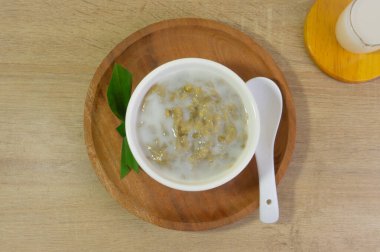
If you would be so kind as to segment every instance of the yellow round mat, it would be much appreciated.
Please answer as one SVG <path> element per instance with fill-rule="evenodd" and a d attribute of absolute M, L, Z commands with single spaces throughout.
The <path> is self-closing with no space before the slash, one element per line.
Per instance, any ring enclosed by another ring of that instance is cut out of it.
<path fill-rule="evenodd" d="M 349 0 L 317 0 L 311 9 L 306 19 L 304 33 L 306 47 L 313 59 L 320 69 L 330 76 L 340 81 L 352 83 L 365 82 L 376 78 L 380 76 L 380 51 L 367 54 L 354 54 L 347 51 L 340 46 L 337 41 L 335 35 L 335 25 L 340 14 L 351 1 Z"/>

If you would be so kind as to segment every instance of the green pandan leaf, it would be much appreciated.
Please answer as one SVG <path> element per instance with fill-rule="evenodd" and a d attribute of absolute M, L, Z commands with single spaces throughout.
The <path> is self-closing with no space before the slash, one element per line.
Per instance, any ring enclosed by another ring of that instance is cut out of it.
<path fill-rule="evenodd" d="M 107 95 L 108 103 L 113 113 L 121 120 L 121 124 L 116 128 L 117 131 L 123 138 L 121 154 L 120 171 L 120 177 L 122 178 L 126 176 L 132 169 L 136 172 L 138 172 L 139 168 L 137 163 L 133 156 L 128 144 L 126 137 L 125 126 L 125 116 L 128 104 L 130 99 L 132 86 L 132 74 L 128 70 L 124 68 L 119 64 L 115 63 L 113 68 L 111 80 L 107 91 Z"/>
<path fill-rule="evenodd" d="M 128 165 L 128 159 L 129 157 L 128 152 L 130 152 L 128 145 L 127 139 L 125 138 L 123 138 L 122 148 L 121 153 L 121 160 L 120 173 L 120 177 L 121 179 L 125 177 L 130 171 L 131 170 Z M 133 156 L 132 157 L 133 159 Z"/>
<path fill-rule="evenodd" d="M 128 70 L 124 68 L 119 64 L 116 63 L 113 68 L 111 80 L 108 88 L 107 93 L 108 103 L 112 111 L 120 120 L 125 121 L 125 115 L 129 100 L 131 95 L 132 81 L 132 74 Z"/>
<path fill-rule="evenodd" d="M 126 137 L 125 126 L 124 120 L 116 129 L 120 135 L 120 136 L 125 137 Z"/>

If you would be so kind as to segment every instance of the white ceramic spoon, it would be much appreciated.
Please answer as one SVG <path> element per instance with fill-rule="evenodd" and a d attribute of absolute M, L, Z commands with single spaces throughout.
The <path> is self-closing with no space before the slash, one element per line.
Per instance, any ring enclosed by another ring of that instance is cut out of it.
<path fill-rule="evenodd" d="M 274 167 L 274 142 L 282 112 L 282 96 L 280 91 L 276 84 L 270 79 L 262 77 L 258 77 L 252 79 L 247 82 L 248 87 L 256 101 L 260 116 L 260 133 L 259 142 L 255 153 L 259 177 L 260 201 L 260 220 L 264 223 L 275 223 L 279 217 L 279 210 L 276 187 Z"/>

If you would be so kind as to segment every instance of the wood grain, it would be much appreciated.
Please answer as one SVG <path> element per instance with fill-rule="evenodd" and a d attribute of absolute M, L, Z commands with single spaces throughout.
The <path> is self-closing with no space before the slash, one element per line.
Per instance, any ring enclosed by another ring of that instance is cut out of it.
<path fill-rule="evenodd" d="M 356 54 L 348 52 L 339 45 L 335 36 L 335 26 L 340 14 L 352 0 L 338 0 L 334 1 L 326 0 L 317 0 L 311 9 L 306 19 L 304 32 L 306 47 L 309 53 L 315 62 L 325 73 L 338 80 L 351 83 L 356 83 L 365 82 L 376 78 L 380 76 L 380 51 L 364 54 Z"/>
<path fill-rule="evenodd" d="M 90 158 L 97 174 L 109 192 L 120 204 L 139 217 L 154 224 L 171 229 L 196 231 L 209 229 L 231 223 L 245 216 L 259 206 L 259 189 L 256 163 L 253 159 L 244 171 L 229 183 L 215 189 L 199 192 L 187 192 L 170 189 L 158 183 L 152 179 L 143 171 L 139 174 L 131 173 L 123 180 L 119 178 L 121 138 L 115 130 L 119 123 L 110 110 L 107 103 L 106 95 L 114 63 L 118 63 L 125 66 L 133 75 L 133 88 L 151 71 L 162 64 L 175 59 L 191 57 L 204 58 L 219 62 L 233 70 L 246 81 L 254 77 L 261 76 L 268 77 L 278 83 L 284 98 L 284 111 L 278 132 L 275 148 L 275 164 L 277 184 L 284 174 L 290 161 L 295 143 L 295 111 L 291 95 L 283 75 L 269 55 L 250 38 L 241 32 L 221 23 L 204 19 L 187 18 L 163 21 L 146 27 L 132 34 L 115 47 L 102 62 L 97 69 L 90 86 L 85 104 L 84 121 L 84 132 Z"/>
<path fill-rule="evenodd" d="M 95 0 L 91 1 L 21 0 L 8 1 L 0 0 L 0 219 L 0 251 L 184 251 L 380 251 L 380 176 L 379 172 L 380 156 L 380 79 L 360 85 L 346 85 L 327 76 L 315 65 L 305 49 L 303 29 L 306 16 L 315 1 L 308 0 L 287 1 L 275 0 L 198 1 L 194 0 L 142 1 Z M 164 229 L 143 221 L 119 205 L 104 188 L 96 175 L 88 158 L 83 133 L 83 108 L 89 84 L 99 63 L 115 45 L 134 32 L 150 24 L 163 20 L 180 17 L 200 17 L 213 19 L 232 26 L 246 33 L 268 52 L 283 72 L 292 93 L 297 115 L 297 135 L 294 156 L 278 188 L 280 219 L 276 225 L 263 225 L 260 221 L 257 210 L 236 223 L 208 231 L 196 232 L 184 232 Z"/>

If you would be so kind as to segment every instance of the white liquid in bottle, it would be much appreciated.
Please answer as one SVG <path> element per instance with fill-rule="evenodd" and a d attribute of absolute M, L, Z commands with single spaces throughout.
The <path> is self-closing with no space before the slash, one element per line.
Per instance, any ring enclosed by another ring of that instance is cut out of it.
<path fill-rule="evenodd" d="M 341 14 L 336 25 L 336 37 L 341 46 L 348 51 L 355 53 L 369 53 L 380 49 L 380 0 L 353 0 Z"/>

